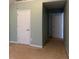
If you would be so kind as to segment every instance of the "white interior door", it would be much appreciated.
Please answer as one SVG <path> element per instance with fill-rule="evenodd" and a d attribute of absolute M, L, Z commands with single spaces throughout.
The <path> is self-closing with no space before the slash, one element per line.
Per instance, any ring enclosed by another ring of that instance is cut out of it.
<path fill-rule="evenodd" d="M 63 38 L 63 22 L 64 18 L 62 17 L 64 17 L 63 13 L 59 13 L 52 16 L 52 37 L 61 38 Z"/>
<path fill-rule="evenodd" d="M 17 10 L 17 39 L 19 40 L 16 40 L 20 43 L 25 44 L 30 44 L 31 42 L 31 20 L 30 22 L 31 18 L 31 10 Z"/>

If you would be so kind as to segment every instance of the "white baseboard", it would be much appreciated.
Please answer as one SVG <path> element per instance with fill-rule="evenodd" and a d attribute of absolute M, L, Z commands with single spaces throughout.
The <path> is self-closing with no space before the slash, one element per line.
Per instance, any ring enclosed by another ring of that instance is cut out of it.
<path fill-rule="evenodd" d="M 43 46 L 41 46 L 34 44 L 30 44 L 30 46 L 39 48 L 43 48 Z"/>
<path fill-rule="evenodd" d="M 43 46 L 41 46 L 34 44 L 29 44 L 29 46 L 40 48 L 43 48 Z M 9 43 L 19 44 L 23 44 L 18 42 L 13 41 L 9 41 Z"/>
<path fill-rule="evenodd" d="M 23 44 L 23 43 L 18 42 L 16 41 L 17 42 L 13 41 L 8 42 L 10 43 L 19 44 Z M 30 45 L 28 44 L 24 44 L 25 45 Z"/>
<path fill-rule="evenodd" d="M 67 54 L 69 57 L 69 54 L 67 48 L 66 49 Z"/>
<path fill-rule="evenodd" d="M 9 43 L 13 43 L 17 44 L 18 42 L 13 41 L 9 41 Z"/>

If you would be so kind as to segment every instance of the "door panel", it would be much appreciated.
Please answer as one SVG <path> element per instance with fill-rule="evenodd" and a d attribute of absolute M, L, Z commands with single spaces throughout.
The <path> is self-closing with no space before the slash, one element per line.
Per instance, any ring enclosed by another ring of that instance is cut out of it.
<path fill-rule="evenodd" d="M 63 22 L 64 18 L 63 17 L 63 13 L 59 13 L 57 14 L 52 16 L 52 36 L 58 38 L 63 38 Z"/>
<path fill-rule="evenodd" d="M 31 16 L 31 11 L 29 10 L 18 10 L 17 13 L 17 39 L 19 40 L 16 40 L 20 43 L 25 44 L 30 44 L 31 40 L 31 20 L 30 22 L 31 18 L 30 20 Z"/>

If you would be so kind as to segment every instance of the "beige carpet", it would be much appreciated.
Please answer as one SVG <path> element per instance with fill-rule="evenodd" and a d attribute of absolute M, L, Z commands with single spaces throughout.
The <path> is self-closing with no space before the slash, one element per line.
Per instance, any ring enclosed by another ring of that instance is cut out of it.
<path fill-rule="evenodd" d="M 44 48 L 37 48 L 25 45 L 15 44 L 10 44 L 10 48 L 9 46 L 10 50 L 9 49 L 10 52 L 9 58 L 12 59 L 68 59 L 67 55 L 66 54 L 66 53 L 63 42 L 62 41 L 51 39 L 53 40 L 51 40 L 46 44 Z"/>

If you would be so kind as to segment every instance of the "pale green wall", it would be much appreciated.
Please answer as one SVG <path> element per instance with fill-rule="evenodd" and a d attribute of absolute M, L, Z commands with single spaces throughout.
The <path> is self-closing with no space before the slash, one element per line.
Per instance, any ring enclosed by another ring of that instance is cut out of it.
<path fill-rule="evenodd" d="M 32 2 L 25 2 L 23 3 L 16 3 L 16 5 L 17 11 L 19 9 L 20 10 L 31 9 L 32 7 Z"/>
<path fill-rule="evenodd" d="M 17 28 L 16 21 L 17 23 L 16 16 L 16 6 L 17 5 L 13 4 L 11 6 L 10 4 L 9 13 L 9 40 L 12 41 L 16 41 L 17 37 Z"/>
<path fill-rule="evenodd" d="M 43 45 L 42 40 L 42 3 L 39 1 L 35 1 L 32 6 L 32 40 L 33 38 L 32 43 L 35 44 L 43 46 L 41 45 Z"/>
<path fill-rule="evenodd" d="M 48 11 L 44 6 L 43 8 L 43 17 L 42 21 L 43 25 L 42 23 L 43 28 L 42 26 L 43 32 L 42 30 L 43 34 L 43 44 L 44 46 L 48 38 Z"/>
<path fill-rule="evenodd" d="M 65 24 L 64 28 L 65 26 L 64 31 L 65 33 L 64 34 L 65 38 L 64 36 L 65 42 L 65 46 L 67 50 L 68 54 L 69 52 L 69 2 L 67 0 L 65 7 L 65 12 L 64 10 L 65 14 L 64 12 L 65 19 L 64 23 L 65 21 L 64 25 Z"/>

